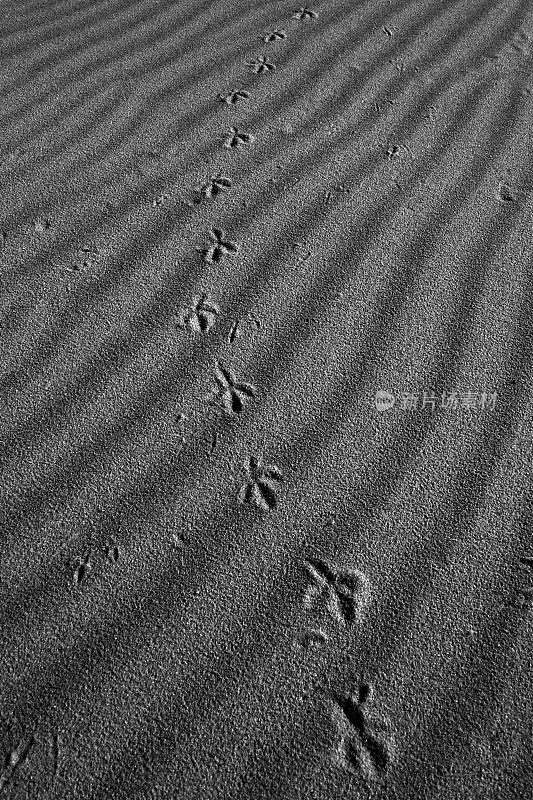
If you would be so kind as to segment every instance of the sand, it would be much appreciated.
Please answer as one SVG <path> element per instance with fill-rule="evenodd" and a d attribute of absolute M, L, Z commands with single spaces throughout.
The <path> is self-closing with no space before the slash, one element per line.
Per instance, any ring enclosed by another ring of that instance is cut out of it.
<path fill-rule="evenodd" d="M 16 0 L 2 3 L 0 170 L 0 387 L 0 798 L 289 800 L 376 798 L 387 800 L 521 800 L 533 797 L 533 445 L 533 229 L 532 225 L 533 9 L 526 0 L 387 0 L 321 0 L 300 8 L 298 2 L 246 0 Z"/>

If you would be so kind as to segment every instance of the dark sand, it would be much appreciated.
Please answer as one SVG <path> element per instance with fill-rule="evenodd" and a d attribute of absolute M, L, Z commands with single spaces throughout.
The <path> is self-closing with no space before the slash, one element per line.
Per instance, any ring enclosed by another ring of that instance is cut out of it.
<path fill-rule="evenodd" d="M 244 800 L 367 799 L 496 800 L 533 799 L 533 527 L 532 408 L 533 372 L 533 7 L 530 0 L 319 1 L 300 20 L 288 0 L 4 0 L 1 5 L 0 479 L 0 798 Z"/>

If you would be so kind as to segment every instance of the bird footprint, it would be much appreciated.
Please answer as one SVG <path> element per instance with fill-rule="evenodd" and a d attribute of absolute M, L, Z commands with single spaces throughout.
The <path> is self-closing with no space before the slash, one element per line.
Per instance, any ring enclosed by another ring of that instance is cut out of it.
<path fill-rule="evenodd" d="M 193 303 L 192 307 L 181 313 L 178 324 L 182 327 L 187 326 L 191 331 L 203 333 L 209 332 L 213 326 L 219 313 L 219 307 L 213 302 L 207 299 L 207 295 L 203 293 L 200 297 L 196 297 Z"/>
<path fill-rule="evenodd" d="M 255 62 L 247 62 L 247 65 L 253 68 L 254 73 L 261 74 L 273 71 L 276 69 L 275 65 L 268 61 L 266 56 L 263 55 L 257 58 Z"/>
<path fill-rule="evenodd" d="M 249 479 L 246 485 L 242 487 L 239 493 L 239 499 L 241 503 L 255 504 L 262 510 L 267 512 L 273 510 L 277 504 L 277 499 L 276 495 L 277 485 L 283 480 L 283 476 L 277 466 L 273 465 L 263 465 L 256 457 L 251 457 L 247 466 Z"/>
<path fill-rule="evenodd" d="M 317 559 L 310 559 L 304 564 L 310 576 L 311 581 L 304 598 L 304 605 L 308 610 L 324 602 L 330 615 L 342 626 L 351 626 L 354 622 L 362 623 L 370 598 L 370 582 L 364 573 L 356 569 L 340 569 Z"/>
<path fill-rule="evenodd" d="M 263 41 L 270 43 L 274 42 L 278 40 L 282 40 L 287 38 L 287 33 L 283 30 L 277 30 L 277 29 L 270 32 L 263 37 Z"/>
<path fill-rule="evenodd" d="M 298 11 L 294 12 L 293 17 L 300 20 L 309 20 L 318 18 L 318 13 L 313 11 L 306 6 L 302 6 Z"/>
<path fill-rule="evenodd" d="M 229 137 L 225 140 L 224 145 L 227 148 L 238 148 L 246 144 L 248 144 L 254 141 L 254 135 L 241 131 L 235 127 L 231 127 Z"/>
<path fill-rule="evenodd" d="M 201 191 L 204 196 L 211 199 L 217 197 L 218 195 L 232 186 L 232 181 L 219 173 L 211 177 L 209 183 L 205 184 L 201 187 Z"/>
<path fill-rule="evenodd" d="M 224 238 L 225 234 L 223 230 L 218 228 L 213 228 L 209 235 L 212 241 L 211 245 L 206 248 L 196 248 L 202 253 L 204 260 L 209 263 L 218 263 L 227 255 L 233 255 L 238 252 L 238 248 L 236 244 Z"/>
<path fill-rule="evenodd" d="M 218 362 L 215 376 L 218 387 L 212 396 L 212 399 L 218 398 L 221 402 L 226 412 L 238 414 L 242 413 L 244 406 L 245 398 L 254 399 L 256 396 L 256 388 L 249 384 L 237 381 L 233 373 L 224 367 Z"/>
<path fill-rule="evenodd" d="M 244 90 L 234 90 L 226 94 L 219 94 L 217 98 L 219 102 L 223 102 L 229 105 L 235 105 L 240 101 L 249 99 L 250 96 L 248 92 Z"/>
<path fill-rule="evenodd" d="M 361 683 L 356 692 L 346 697 L 335 697 L 336 703 L 334 710 L 334 718 L 339 726 L 340 740 L 338 745 L 337 754 L 343 766 L 352 773 L 361 772 L 366 779 L 373 782 L 385 776 L 392 762 L 393 735 L 389 721 L 369 712 L 373 691 L 369 684 Z"/>

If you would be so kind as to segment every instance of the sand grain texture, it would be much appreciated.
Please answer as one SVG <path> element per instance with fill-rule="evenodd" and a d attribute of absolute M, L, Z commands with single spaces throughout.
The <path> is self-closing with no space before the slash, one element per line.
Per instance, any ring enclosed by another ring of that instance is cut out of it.
<path fill-rule="evenodd" d="M 526 0 L 320 1 L 302 6 L 287 1 L 16 0 L 1 9 L 0 264 L 0 798 L 303 800 L 378 798 L 385 800 L 522 800 L 533 796 L 533 414 L 532 130 L 533 108 L 533 10 Z"/>

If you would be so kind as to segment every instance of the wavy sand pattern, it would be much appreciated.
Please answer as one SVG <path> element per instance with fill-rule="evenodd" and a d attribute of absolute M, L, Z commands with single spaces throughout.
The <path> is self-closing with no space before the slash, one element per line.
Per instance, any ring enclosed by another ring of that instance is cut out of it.
<path fill-rule="evenodd" d="M 533 315 L 532 228 L 533 10 L 526 0 L 319 1 L 311 3 L 205 0 L 21 0 L 3 6 L 1 35 L 0 404 L 0 649 L 0 797 L 220 800 L 524 798 L 532 795 L 533 433 Z"/>

